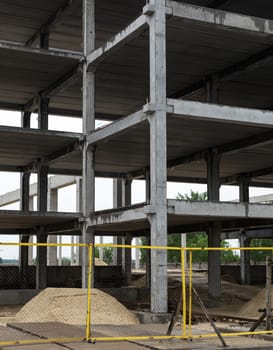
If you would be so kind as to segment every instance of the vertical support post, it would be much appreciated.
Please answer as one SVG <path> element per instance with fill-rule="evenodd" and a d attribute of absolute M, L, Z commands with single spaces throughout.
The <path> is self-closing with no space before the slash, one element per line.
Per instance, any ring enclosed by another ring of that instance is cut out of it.
<path fill-rule="evenodd" d="M 150 184 L 150 170 L 147 169 L 146 172 L 145 176 L 145 180 L 146 188 L 145 187 L 146 193 L 146 203 L 149 204 L 150 202 L 151 193 Z"/>
<path fill-rule="evenodd" d="M 271 296 L 272 276 L 272 257 L 269 257 L 269 255 L 266 259 L 266 330 L 271 330 L 272 328 L 272 306 Z"/>
<path fill-rule="evenodd" d="M 58 209 L 58 189 L 49 189 L 48 194 L 49 211 L 54 211 L 56 212 Z M 47 262 L 49 266 L 56 266 L 58 265 L 57 252 L 57 246 L 50 246 L 49 245 L 48 250 Z M 58 238 L 57 235 L 49 235 L 48 238 L 48 243 L 56 244 L 58 242 Z"/>
<path fill-rule="evenodd" d="M 48 167 L 40 163 L 38 166 L 38 204 L 37 202 L 38 211 L 42 212 L 46 212 L 47 210 L 47 202 L 48 180 Z M 38 123 L 38 128 L 42 130 L 48 130 L 48 116 L 49 98 L 40 96 L 39 100 Z"/>
<path fill-rule="evenodd" d="M 137 248 L 135 250 L 135 268 L 136 270 L 140 269 L 140 250 L 141 249 Z M 138 238 L 135 238 L 135 244 L 136 246 L 140 246 L 141 243 L 140 238 L 136 237 Z"/>
<path fill-rule="evenodd" d="M 251 277 L 250 272 L 250 251 L 248 250 L 241 250 L 240 253 L 240 268 L 241 282 L 244 286 L 250 284 Z M 239 182 L 239 199 L 241 203 L 249 203 L 249 192 L 250 178 L 246 177 L 242 177 Z M 250 241 L 251 240 L 247 239 L 244 235 L 240 237 L 240 247 L 249 247 L 250 245 Z"/>
<path fill-rule="evenodd" d="M 27 271 L 28 267 L 29 255 L 28 246 L 20 246 L 19 249 L 19 261 L 20 281 L 20 287 L 23 289 L 27 288 Z M 31 236 L 27 235 L 23 234 L 24 235 L 20 235 L 20 243 L 28 243 L 29 241 L 29 237 Z"/>
<path fill-rule="evenodd" d="M 48 126 L 49 102 L 49 98 L 40 96 L 39 98 L 39 102 L 38 121 L 38 128 L 42 130 L 48 130 Z"/>
<path fill-rule="evenodd" d="M 206 96 L 206 101 L 209 103 L 218 103 L 219 99 L 219 80 L 217 76 L 216 75 L 212 75 L 206 82 L 206 90 L 205 88 Z"/>
<path fill-rule="evenodd" d="M 47 286 L 47 247 L 45 246 L 38 246 L 37 249 L 37 255 L 36 276 L 36 289 L 40 289 L 38 290 L 45 289 Z M 37 236 L 37 243 L 46 243 L 47 241 L 47 236 L 44 232 L 44 228 L 41 228 L 40 231 Z"/>
<path fill-rule="evenodd" d="M 20 190 L 21 188 L 20 201 L 20 206 L 22 211 L 29 211 L 30 199 L 29 191 L 30 189 L 30 173 L 28 172 L 23 172 L 25 173 L 21 173 L 21 183 Z"/>
<path fill-rule="evenodd" d="M 21 113 L 21 126 L 24 128 L 30 128 L 31 126 L 31 112 L 25 111 Z"/>
<path fill-rule="evenodd" d="M 33 265 L 33 246 L 29 246 L 28 249 L 28 265 Z M 33 211 L 34 203 L 33 197 L 34 196 L 30 197 L 29 202 L 29 210 L 32 211 Z M 33 236 L 30 236 L 29 241 L 29 243 L 33 243 Z"/>
<path fill-rule="evenodd" d="M 131 281 L 132 257 L 132 250 L 129 248 L 124 248 L 124 256 L 123 271 L 124 281 L 126 285 L 129 285 Z M 131 245 L 132 241 L 132 238 L 128 233 L 125 237 L 124 242 L 125 240 L 125 245 Z"/>
<path fill-rule="evenodd" d="M 240 250 L 240 270 L 241 280 L 241 284 L 245 285 L 249 285 L 251 282 L 250 263 L 250 251 L 248 250 Z M 240 247 L 242 248 L 246 248 L 250 247 L 250 245 L 251 239 L 248 238 L 243 235 L 242 235 L 239 240 L 240 240 Z"/>
<path fill-rule="evenodd" d="M 208 292 L 210 301 L 216 303 L 220 300 L 221 292 L 221 270 L 220 251 L 208 251 Z M 212 151 L 210 151 L 207 156 L 207 168 L 208 190 L 208 201 L 219 201 L 219 194 L 220 182 L 219 177 L 220 159 L 219 155 Z M 215 248 L 220 247 L 220 240 L 221 226 L 217 223 L 212 223 L 208 230 L 208 247 Z"/>
<path fill-rule="evenodd" d="M 82 180 L 79 176 L 76 180 L 76 212 L 82 212 Z M 75 262 L 77 266 L 82 265 L 82 258 L 81 249 L 78 245 L 76 248 L 76 262 Z M 76 236 L 76 240 L 77 244 L 82 243 L 82 236 Z"/>
<path fill-rule="evenodd" d="M 30 189 L 30 172 L 21 173 L 20 184 L 20 211 L 29 211 L 30 207 L 30 197 L 29 193 Z M 21 284 L 21 288 L 27 288 L 27 271 L 29 260 L 29 246 L 19 246 L 19 267 Z M 30 120 L 31 112 L 23 112 L 21 116 L 21 124 L 23 128 L 30 128 Z M 20 243 L 28 243 L 30 236 L 28 235 L 20 235 Z"/>
<path fill-rule="evenodd" d="M 46 49 L 50 48 L 49 47 L 49 33 L 48 28 L 43 29 L 40 35 L 40 47 Z"/>
<path fill-rule="evenodd" d="M 83 226 L 82 234 L 84 243 L 94 243 L 94 230 L 88 228 L 87 218 L 94 212 L 95 208 L 95 149 L 89 147 L 86 141 L 83 146 L 83 163 L 82 186 L 82 206 L 83 214 L 86 220 Z M 88 70 L 87 64 L 84 62 L 83 69 L 83 132 L 85 136 L 87 135 L 95 129 L 95 72 Z M 85 57 L 94 50 L 95 46 L 95 0 L 83 0 L 83 35 L 84 55 Z M 88 278 L 88 250 L 83 248 L 82 265 L 82 287 L 86 289 Z"/>
<path fill-rule="evenodd" d="M 151 288 L 151 249 L 147 249 L 146 252 L 146 286 L 147 288 Z M 151 245 L 151 242 L 150 237 L 147 237 L 146 245 L 149 246 Z"/>
<path fill-rule="evenodd" d="M 114 179 L 113 180 L 113 208 L 118 208 L 122 207 L 124 202 L 123 199 L 123 180 L 120 178 L 116 178 Z M 113 251 L 113 264 L 118 266 L 122 266 L 123 264 L 123 250 L 120 248 L 114 248 Z M 119 236 L 115 236 L 114 238 L 113 236 L 113 243 L 116 244 L 123 244 L 123 238 Z"/>
<path fill-rule="evenodd" d="M 240 202 L 245 203 L 249 203 L 249 192 L 250 178 L 246 177 L 244 177 L 240 179 L 239 186 L 239 198 Z"/>
<path fill-rule="evenodd" d="M 37 203 L 38 211 L 45 213 L 47 210 L 47 201 L 48 181 L 48 167 L 44 165 L 40 164 L 38 166 L 38 199 Z"/>
<path fill-rule="evenodd" d="M 167 141 L 166 128 L 167 124 L 166 103 L 166 19 L 165 0 L 151 0 L 150 3 L 154 6 L 155 12 L 149 17 L 150 37 L 150 103 L 154 106 L 154 111 L 149 115 L 150 131 L 150 162 L 151 212 L 148 217 L 150 222 L 151 232 L 151 246 L 167 246 L 167 192 L 166 188 L 167 178 L 166 162 L 167 164 Z M 151 312 L 164 313 L 168 311 L 168 292 L 167 269 L 167 252 L 163 250 L 157 250 L 153 249 L 151 252 Z"/>

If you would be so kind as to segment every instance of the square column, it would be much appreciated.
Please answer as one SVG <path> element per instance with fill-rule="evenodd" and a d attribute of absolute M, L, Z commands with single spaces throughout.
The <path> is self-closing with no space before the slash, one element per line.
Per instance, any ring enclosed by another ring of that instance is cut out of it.
<path fill-rule="evenodd" d="M 165 0 L 151 0 L 150 3 L 154 7 L 155 11 L 149 18 L 150 34 L 150 103 L 153 108 L 153 112 L 149 114 L 150 132 L 150 210 L 148 217 L 150 222 L 151 236 L 151 246 L 167 246 L 167 191 L 166 187 L 167 179 L 167 168 L 166 170 L 167 159 L 166 108 L 166 25 Z M 157 313 L 166 313 L 168 310 L 168 290 L 167 267 L 167 251 L 151 250 L 151 311 Z"/>
<path fill-rule="evenodd" d="M 221 294 L 221 256 L 220 251 L 208 251 L 208 293 L 210 301 L 214 303 L 220 300 Z M 207 155 L 207 170 L 208 192 L 208 200 L 218 202 L 219 200 L 220 178 L 219 180 L 220 157 L 217 153 L 210 151 Z M 221 240 L 220 242 L 221 225 L 218 223 L 214 223 L 210 225 L 208 232 L 208 247 L 215 248 L 220 247 Z"/>
<path fill-rule="evenodd" d="M 83 162 L 82 185 L 82 207 L 83 215 L 86 219 L 95 211 L 95 148 L 89 147 L 86 141 L 83 146 Z M 83 93 L 83 132 L 84 136 L 95 130 L 95 72 L 88 69 L 86 61 L 83 66 L 83 85 L 82 89 Z M 87 57 L 95 48 L 95 0 L 83 0 L 83 36 L 84 56 Z M 82 287 L 87 288 L 88 272 L 88 249 L 82 249 L 83 253 L 82 258 Z M 89 228 L 88 229 L 87 220 L 83 223 L 82 232 L 83 243 L 94 243 L 94 230 Z"/>
<path fill-rule="evenodd" d="M 45 246 L 40 246 L 38 247 L 37 248 L 37 255 L 36 276 L 36 289 L 40 289 L 38 290 L 45 289 L 47 286 L 47 247 Z M 37 243 L 47 243 L 47 235 L 45 234 L 43 229 L 41 229 L 39 234 L 37 236 Z"/>
<path fill-rule="evenodd" d="M 58 208 L 58 189 L 49 189 L 48 194 L 48 196 L 49 210 L 57 212 Z M 58 266 L 57 251 L 58 247 L 56 246 L 50 246 L 49 248 L 48 246 L 48 251 L 47 262 L 48 266 Z M 49 236 L 48 237 L 48 243 L 57 243 L 57 239 L 58 239 L 57 235 L 51 235 Z"/>

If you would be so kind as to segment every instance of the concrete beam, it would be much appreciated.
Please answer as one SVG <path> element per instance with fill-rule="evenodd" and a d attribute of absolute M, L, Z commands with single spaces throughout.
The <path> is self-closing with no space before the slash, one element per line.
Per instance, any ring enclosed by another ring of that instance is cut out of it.
<path fill-rule="evenodd" d="M 188 202 L 173 200 L 168 200 L 168 214 L 188 216 L 192 217 L 197 216 L 207 217 L 207 219 L 212 218 L 220 218 L 224 220 L 227 218 L 244 218 L 269 219 L 273 217 L 273 206 L 269 205 L 261 204 L 235 203 L 217 202 L 211 202 L 207 201 L 203 202 Z"/>
<path fill-rule="evenodd" d="M 114 136 L 116 137 L 117 136 L 125 130 L 135 126 L 136 125 L 147 120 L 147 116 L 143 111 L 139 111 L 129 116 L 116 121 L 106 126 L 99 129 L 97 129 L 91 133 L 87 136 L 87 141 L 89 145 L 93 145 L 98 143 L 103 142 L 110 138 Z"/>
<path fill-rule="evenodd" d="M 64 2 L 64 3 L 54 14 L 50 16 L 34 34 L 27 40 L 25 44 L 26 46 L 30 46 L 38 40 L 43 33 L 48 33 L 53 30 L 56 26 L 61 25 L 65 18 L 73 13 L 80 5 L 80 1 L 76 0 L 68 0 Z"/>
<path fill-rule="evenodd" d="M 221 122 L 230 124 L 234 124 L 268 128 L 272 128 L 273 124 L 273 112 L 254 109 L 243 108 L 237 107 L 232 107 L 221 105 L 211 104 L 199 102 L 171 99 L 167 99 L 167 103 L 172 109 L 173 117 L 180 118 L 178 117 L 193 119 L 215 122 Z"/>
<path fill-rule="evenodd" d="M 99 214 L 92 215 L 88 220 L 88 226 L 92 227 L 101 225 L 105 225 L 117 223 L 123 223 L 132 221 L 147 220 L 147 217 L 145 213 L 143 208 L 138 208 L 136 209 L 124 210 L 116 211 L 116 209 L 113 213 Z"/>
<path fill-rule="evenodd" d="M 221 178 L 221 184 L 237 184 L 239 181 L 240 183 L 241 178 L 245 177 L 250 178 L 254 178 L 269 175 L 273 174 L 273 167 L 269 167 L 267 168 L 259 169 L 244 173 L 240 173 L 225 177 Z M 250 185 L 252 185 L 252 182 L 250 182 Z M 270 187 L 272 187 L 272 184 L 270 184 Z"/>
<path fill-rule="evenodd" d="M 46 49 L 31 47 L 27 47 L 23 44 L 20 44 L 16 42 L 7 41 L 3 40 L 0 40 L 0 50 L 12 50 L 16 51 L 19 56 L 20 52 L 23 52 L 33 54 L 57 57 L 75 59 L 75 61 L 78 61 L 82 59 L 82 54 L 74 51 L 63 50 L 53 49 L 48 50 Z"/>
<path fill-rule="evenodd" d="M 107 58 L 109 55 L 118 50 L 137 37 L 144 31 L 148 28 L 147 19 L 147 15 L 141 15 L 120 32 L 108 41 L 101 47 L 91 52 L 87 57 L 87 65 L 88 69 L 97 65 Z"/>
<path fill-rule="evenodd" d="M 177 2 L 178 1 L 166 0 L 166 6 L 172 9 L 172 15 L 186 20 L 194 21 L 208 25 L 209 24 L 215 26 L 221 27 L 225 29 L 236 31 L 242 31 L 247 32 L 251 34 L 258 34 L 263 36 L 272 35 L 273 33 L 273 21 L 257 17 L 223 11 L 224 10 L 211 9 L 204 7 L 181 3 Z"/>

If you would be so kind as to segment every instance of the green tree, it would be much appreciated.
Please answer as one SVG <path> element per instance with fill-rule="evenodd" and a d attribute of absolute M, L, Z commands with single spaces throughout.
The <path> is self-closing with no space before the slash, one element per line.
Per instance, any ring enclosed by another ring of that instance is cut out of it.
<path fill-rule="evenodd" d="M 113 248 L 111 247 L 103 247 L 103 261 L 104 261 L 108 264 L 109 264 L 113 262 Z M 99 252 L 99 248 L 97 247 L 95 247 L 95 258 L 99 258 L 100 254 Z"/>
<path fill-rule="evenodd" d="M 258 262 L 265 262 L 267 256 L 271 256 L 273 252 L 266 250 L 254 250 L 250 252 L 250 257 L 251 259 L 254 263 L 255 264 Z M 271 239 L 252 239 L 251 242 L 250 246 L 253 247 L 272 247 L 272 251 L 273 251 L 273 240 Z"/>
<path fill-rule="evenodd" d="M 104 247 L 103 250 L 103 260 L 108 264 L 112 263 L 113 261 L 113 248 L 111 247 Z"/>

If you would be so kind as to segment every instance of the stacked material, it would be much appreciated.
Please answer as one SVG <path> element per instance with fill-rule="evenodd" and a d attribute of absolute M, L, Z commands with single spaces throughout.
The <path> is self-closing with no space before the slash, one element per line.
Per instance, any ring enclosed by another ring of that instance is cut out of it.
<path fill-rule="evenodd" d="M 259 292 L 250 300 L 245 304 L 243 306 L 240 310 L 240 314 L 245 317 L 256 318 L 257 318 L 262 314 L 258 312 L 258 309 L 264 309 L 266 306 L 266 287 Z M 273 301 L 273 287 L 272 289 L 272 293 L 271 297 Z"/>
<path fill-rule="evenodd" d="M 87 307 L 87 289 L 65 288 L 47 288 L 40 293 L 24 306 L 15 317 L 14 322 L 61 322 L 76 325 L 84 325 L 86 321 Z M 91 324 L 108 324 L 113 325 L 134 324 L 138 324 L 138 321 L 135 315 L 128 310 L 114 298 L 107 294 L 97 289 L 92 289 L 91 294 Z"/>

